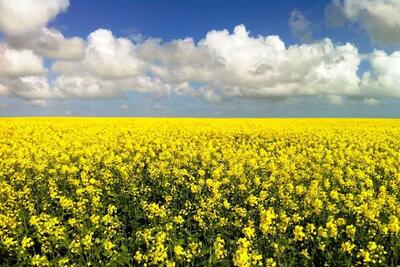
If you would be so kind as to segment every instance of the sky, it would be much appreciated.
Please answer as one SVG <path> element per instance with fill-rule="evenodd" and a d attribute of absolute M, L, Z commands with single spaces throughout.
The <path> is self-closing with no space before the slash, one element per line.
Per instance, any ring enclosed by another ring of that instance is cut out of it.
<path fill-rule="evenodd" d="M 400 117 L 400 0 L 296 0 L 280 1 L 264 0 L 242 1 L 236 0 L 226 1 L 96 0 L 0 0 L 0 116 L 100 116 L 191 117 Z"/>

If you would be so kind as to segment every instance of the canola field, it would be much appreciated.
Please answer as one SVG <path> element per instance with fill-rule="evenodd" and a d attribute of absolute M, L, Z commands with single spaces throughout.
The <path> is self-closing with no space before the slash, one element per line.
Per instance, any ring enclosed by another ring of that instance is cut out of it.
<path fill-rule="evenodd" d="M 0 119 L 0 266 L 399 266 L 400 260 L 400 120 L 369 119 L 108 119 L 74 118 L 21 118 L 17 119 Z"/>

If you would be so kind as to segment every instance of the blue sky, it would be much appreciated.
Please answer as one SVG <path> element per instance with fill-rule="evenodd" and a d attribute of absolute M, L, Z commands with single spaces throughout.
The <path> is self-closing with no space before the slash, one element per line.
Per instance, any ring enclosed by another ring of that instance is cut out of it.
<path fill-rule="evenodd" d="M 118 0 L 114 1 L 106 0 L 95 1 L 91 0 L 77 1 L 72 0 L 68 12 L 61 15 L 51 24 L 65 28 L 65 33 L 71 36 L 77 35 L 84 37 L 99 28 L 111 29 L 117 35 L 123 36 L 132 33 L 141 34 L 147 37 L 154 37 L 161 38 L 166 41 L 188 37 L 192 37 L 197 41 L 204 38 L 205 34 L 212 29 L 232 29 L 239 24 L 244 24 L 253 35 L 278 35 L 289 44 L 294 44 L 298 41 L 292 36 L 288 21 L 291 13 L 295 8 L 301 11 L 315 24 L 315 38 L 322 38 L 328 37 L 338 42 L 350 42 L 359 44 L 359 48 L 368 51 L 371 47 L 366 34 L 357 30 L 353 30 L 349 27 L 331 29 L 324 27 L 324 10 L 330 4 L 329 0 L 268 1 L 264 0 L 243 1 L 239 0 L 228 1 L 224 0 L 208 1 L 164 1 L 160 0 L 146 1 Z"/>
<path fill-rule="evenodd" d="M 46 0 L 40 5 L 30 4 L 28 0 L 13 7 L 10 1 L 0 0 L 0 31 L 0 83 L 0 116 L 133 116 L 192 117 L 399 117 L 400 82 L 396 79 L 400 73 L 399 38 L 391 36 L 400 33 L 400 23 L 386 14 L 374 14 L 376 7 L 382 6 L 400 15 L 400 5 L 395 0 L 253 1 L 202 1 L 56 0 L 56 7 Z M 32 18 L 31 26 L 20 22 Z M 191 42 L 184 42 L 185 38 L 191 38 Z M 253 74 L 261 70 L 261 74 Z"/>
<path fill-rule="evenodd" d="M 111 1 L 107 0 L 95 1 L 72 1 L 68 12 L 60 15 L 54 23 L 56 25 L 65 25 L 69 34 L 74 35 L 86 36 L 98 28 L 107 28 L 118 34 L 124 35 L 128 31 L 135 31 L 146 36 L 157 37 L 161 38 L 165 41 L 187 37 L 192 37 L 198 41 L 211 29 L 232 29 L 239 24 L 245 24 L 255 34 L 267 35 L 272 34 L 279 34 L 284 38 L 292 39 L 288 25 L 289 14 L 295 8 L 304 8 L 316 15 L 316 19 L 323 20 L 323 10 L 329 1 L 250 1 L 211 1 L 135 1 L 123 0 Z M 78 16 L 85 19 L 77 20 Z"/>

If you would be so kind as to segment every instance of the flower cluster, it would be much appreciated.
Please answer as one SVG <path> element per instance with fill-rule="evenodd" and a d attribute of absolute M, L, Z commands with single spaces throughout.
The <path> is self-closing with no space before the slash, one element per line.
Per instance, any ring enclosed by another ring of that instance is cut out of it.
<path fill-rule="evenodd" d="M 135 266 L 139 265 L 186 266 L 396 266 L 400 263 L 400 120 L 325 119 L 297 119 L 81 119 L 80 118 L 0 119 L 0 265 L 13 266 Z"/>

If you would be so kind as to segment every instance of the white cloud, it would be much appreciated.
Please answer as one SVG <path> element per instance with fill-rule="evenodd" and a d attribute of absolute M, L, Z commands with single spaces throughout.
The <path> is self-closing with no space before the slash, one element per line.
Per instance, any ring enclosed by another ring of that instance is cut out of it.
<path fill-rule="evenodd" d="M 164 98 L 173 94 L 199 96 L 211 102 L 220 102 L 224 97 L 281 99 L 299 96 L 325 96 L 332 104 L 341 105 L 345 103 L 344 99 L 357 99 L 368 105 L 377 105 L 381 97 L 400 97 L 400 51 L 390 54 L 377 50 L 365 57 L 359 54 L 356 46 L 349 44 L 336 45 L 329 39 L 314 41 L 312 35 L 312 25 L 300 11 L 295 10 L 291 13 L 289 24 L 294 35 L 305 44 L 288 45 L 278 36 L 252 36 L 243 25 L 236 26 L 232 32 L 225 30 L 211 30 L 197 44 L 191 37 L 166 42 L 156 39 L 146 39 L 138 32 L 126 38 L 115 37 L 110 30 L 100 29 L 93 32 L 84 40 L 78 37 L 66 37 L 59 30 L 49 27 L 49 23 L 60 13 L 68 9 L 70 0 L 0 0 L 0 32 L 4 33 L 4 42 L 0 42 L 0 97 L 17 97 L 36 105 L 45 105 L 48 98 L 62 99 L 71 98 L 93 99 L 124 98 L 128 92 L 148 93 Z M 400 0 L 333 0 L 326 10 L 327 25 L 339 26 L 345 21 L 357 23 L 366 29 L 374 42 L 384 45 L 400 44 Z M 359 76 L 358 71 L 361 60 L 369 60 L 370 69 Z M 43 65 L 46 59 L 57 59 L 49 72 Z"/>
<path fill-rule="evenodd" d="M 343 16 L 353 23 L 357 23 L 367 30 L 371 38 L 375 43 L 383 45 L 400 45 L 400 0 L 344 0 L 340 2 L 339 0 L 333 0 L 327 9 L 327 19 L 332 22 L 333 25 L 340 25 L 341 18 Z"/>
<path fill-rule="evenodd" d="M 0 31 L 6 35 L 6 42 L 12 47 L 18 49 L 26 49 L 31 50 L 41 56 L 51 58 L 69 60 L 79 58 L 83 53 L 84 41 L 80 38 L 76 37 L 70 38 L 65 38 L 63 34 L 56 29 L 52 28 L 47 28 L 47 24 L 56 17 L 58 13 L 66 11 L 69 5 L 69 0 L 0 0 Z"/>
<path fill-rule="evenodd" d="M 85 74 L 107 79 L 122 79 L 131 77 L 143 73 L 144 63 L 136 56 L 134 44 L 129 39 L 123 38 L 115 38 L 110 30 L 99 29 L 89 35 L 82 60 L 78 61 L 60 61 L 54 64 L 53 69 L 56 72 L 70 75 Z"/>
<path fill-rule="evenodd" d="M 178 94 L 186 94 L 191 87 L 186 83 L 182 82 L 173 86 L 167 83 L 162 82 L 160 78 L 147 75 L 149 65 L 137 55 L 138 45 L 133 44 L 132 41 L 126 38 L 115 38 L 110 30 L 99 29 L 89 35 L 82 59 L 71 61 L 56 61 L 51 69 L 59 75 L 53 84 L 54 89 L 60 97 L 67 98 L 119 98 L 124 97 L 127 91 L 133 91 L 146 93 L 150 93 L 161 96 L 169 95 L 174 92 Z"/>
<path fill-rule="evenodd" d="M 45 73 L 46 71 L 43 65 L 43 60 L 39 57 L 29 50 L 16 50 L 11 48 L 7 45 L 3 43 L 0 43 L 0 76 L 13 77 L 25 76 L 30 75 L 40 75 Z"/>
<path fill-rule="evenodd" d="M 142 92 L 164 97 L 174 94 L 200 96 L 211 102 L 217 102 L 226 97 L 263 98 L 273 98 L 277 99 L 300 96 L 324 96 L 333 104 L 342 105 L 346 96 L 352 96 L 364 99 L 364 103 L 374 105 L 380 97 L 400 97 L 400 58 L 400 51 L 389 55 L 382 51 L 376 51 L 368 57 L 371 69 L 359 77 L 357 73 L 362 57 L 355 46 L 351 44 L 337 45 L 328 39 L 313 42 L 311 24 L 300 11 L 293 10 L 289 21 L 293 34 L 301 41 L 307 44 L 287 46 L 279 36 L 252 36 L 243 25 L 237 25 L 232 33 L 227 30 L 212 30 L 196 44 L 192 38 L 180 39 L 166 42 L 156 39 L 144 39 L 143 35 L 137 33 L 129 39 L 115 37 L 110 30 L 100 29 L 93 32 L 84 40 L 78 37 L 66 37 L 58 30 L 47 25 L 61 12 L 65 12 L 69 6 L 69 0 L 0 0 L 0 32 L 4 33 L 4 43 L 0 41 L 0 97 L 17 97 L 38 105 L 44 105 L 46 99 L 55 98 L 124 98 L 128 92 Z M 326 10 L 327 23 L 337 27 L 345 19 L 359 24 L 367 30 L 375 42 L 386 45 L 400 42 L 400 2 L 396 0 L 333 0 Z M 50 72 L 43 66 L 44 59 L 57 59 Z"/>
<path fill-rule="evenodd" d="M 15 96 L 20 97 L 24 99 L 32 100 L 47 99 L 53 97 L 53 93 L 50 86 L 48 79 L 44 76 L 26 76 L 10 82 L 10 87 L 14 89 L 12 91 Z"/>
<path fill-rule="evenodd" d="M 389 55 L 383 51 L 377 50 L 370 55 L 370 69 L 363 76 L 361 85 L 364 89 L 367 94 L 374 97 L 400 97 L 400 51 L 395 52 Z"/>
<path fill-rule="evenodd" d="M 78 59 L 83 56 L 83 51 L 85 43 L 82 39 L 77 37 L 69 38 L 65 38 L 62 33 L 57 30 L 53 28 L 41 28 L 40 30 L 27 34 L 22 35 L 10 36 L 7 39 L 7 43 L 11 46 L 15 48 L 22 49 L 29 49 L 33 51 L 39 55 L 51 58 L 66 60 Z"/>
<path fill-rule="evenodd" d="M 84 54 L 74 60 L 56 62 L 52 68 L 56 75 L 50 80 L 45 76 L 46 70 L 42 64 L 42 59 L 29 50 L 20 50 L 12 49 L 4 44 L 0 47 L 0 75 L 4 77 L 0 81 L 4 85 L 1 89 L 2 95 L 10 97 L 17 97 L 27 100 L 35 100 L 38 104 L 42 100 L 52 98 L 76 98 L 95 99 L 120 98 L 125 97 L 126 91 L 134 91 L 148 93 L 161 96 L 169 95 L 173 92 L 186 95 L 189 85 L 185 83 L 178 84 L 175 88 L 168 84 L 162 82 L 159 78 L 146 76 L 146 64 L 138 58 L 135 51 L 136 47 L 128 38 L 115 38 L 110 31 L 100 29 L 90 34 L 83 50 Z M 42 44 L 37 46 L 43 48 Z"/>
<path fill-rule="evenodd" d="M 47 77 L 46 78 L 47 71 L 43 64 L 43 59 L 29 50 L 16 50 L 3 43 L 0 43 L 0 97 L 18 97 L 26 100 L 39 99 L 43 99 L 52 97 L 51 89 Z"/>
<path fill-rule="evenodd" d="M 184 82 L 199 83 L 207 87 L 205 96 L 210 95 L 210 91 L 214 95 L 244 97 L 282 97 L 306 95 L 327 95 L 338 94 L 351 95 L 359 93 L 359 80 L 357 73 L 360 58 L 356 47 L 350 44 L 336 46 L 328 39 L 311 44 L 297 45 L 286 47 L 283 41 L 277 36 L 264 36 L 251 37 L 243 25 L 238 25 L 231 34 L 227 30 L 217 31 L 211 31 L 198 44 L 194 44 L 193 39 L 176 40 L 170 43 L 163 44 L 156 40 L 145 41 L 138 50 L 142 59 L 151 64 L 150 69 L 153 75 L 158 77 L 165 82 L 172 85 Z"/>
<path fill-rule="evenodd" d="M 133 44 L 128 38 L 115 38 L 110 31 L 100 29 L 89 35 L 84 55 L 81 59 L 73 61 L 57 61 L 51 69 L 59 75 L 52 84 L 56 96 L 66 98 L 122 98 L 129 91 L 141 92 L 167 96 L 173 93 L 202 96 L 209 101 L 218 101 L 224 97 L 269 98 L 281 98 L 295 96 L 327 96 L 332 102 L 339 104 L 341 96 L 361 96 L 365 93 L 360 85 L 360 79 L 357 73 L 361 58 L 356 47 L 350 44 L 336 45 L 328 39 L 308 44 L 287 46 L 278 36 L 251 36 L 243 25 L 238 25 L 231 34 L 227 30 L 211 31 L 196 44 L 191 38 L 175 40 L 164 43 L 156 39 L 149 39 L 140 44 Z"/>
<path fill-rule="evenodd" d="M 399 70 L 399 51 L 389 55 L 382 51 L 377 51 L 369 56 L 371 69 L 360 77 L 357 73 L 362 57 L 355 46 L 351 44 L 337 45 L 328 39 L 297 45 L 286 45 L 279 36 L 252 36 L 243 25 L 237 25 L 232 33 L 227 30 L 212 30 L 196 44 L 191 37 L 166 42 L 156 39 L 149 39 L 136 45 L 131 39 L 115 37 L 111 31 L 103 29 L 96 30 L 88 36 L 86 41 L 76 38 L 67 39 L 57 30 L 44 27 L 40 28 L 40 35 L 36 30 L 31 32 L 35 38 L 28 38 L 29 34 L 9 37 L 6 44 L 0 43 L 0 96 L 17 97 L 36 103 L 41 103 L 50 98 L 62 99 L 67 98 L 97 99 L 124 98 L 128 92 L 150 93 L 157 96 L 165 97 L 172 94 L 200 96 L 211 102 L 218 102 L 224 98 L 232 97 L 280 99 L 299 96 L 324 96 L 333 104 L 342 105 L 347 96 L 365 99 L 365 103 L 372 104 L 381 97 L 400 97 Z M 40 56 L 62 59 L 53 64 L 50 75 L 43 65 L 43 60 Z M 293 23 L 299 20 L 301 14 L 294 14 Z"/>
<path fill-rule="evenodd" d="M 305 43 L 309 43 L 313 41 L 313 34 L 311 30 L 312 26 L 312 25 L 306 18 L 303 14 L 303 13 L 298 10 L 293 10 L 290 15 L 289 24 L 290 27 L 293 35 L 299 40 Z"/>
<path fill-rule="evenodd" d="M 174 92 L 174 90 L 171 86 L 160 81 L 159 79 L 146 76 L 140 76 L 127 79 L 105 79 L 93 76 L 78 76 L 60 75 L 53 83 L 54 96 L 58 98 L 68 98 L 91 99 L 101 99 L 124 98 L 127 92 L 132 91 L 144 93 L 150 93 L 157 96 L 167 96 Z"/>
<path fill-rule="evenodd" d="M 195 44 L 192 38 L 187 38 L 185 39 L 174 40 L 168 43 L 161 43 L 161 41 L 156 39 L 151 39 L 146 41 L 138 47 L 138 54 L 141 59 L 147 63 L 152 74 L 174 86 L 192 81 L 207 82 L 213 79 L 217 75 L 216 71 L 222 71 L 224 65 L 213 56 L 208 48 L 204 46 Z"/>
<path fill-rule="evenodd" d="M 55 81 L 53 85 L 54 89 L 62 99 L 63 98 L 119 98 L 123 96 L 123 92 L 119 85 L 117 81 L 105 81 L 97 77 L 87 76 L 70 76 L 60 75 Z"/>
<path fill-rule="evenodd" d="M 0 0 L 0 31 L 8 35 L 21 35 L 38 30 L 46 26 L 50 20 L 56 17 L 58 13 L 66 11 L 69 5 L 69 0 Z"/>
<path fill-rule="evenodd" d="M 43 100 L 55 97 L 54 91 L 53 91 L 49 82 L 46 76 L 23 76 L 25 77 L 13 78 L 9 78 L 5 79 L 0 77 L 0 96 L 7 97 L 14 97 L 22 99 L 27 101 L 34 100 Z"/>

